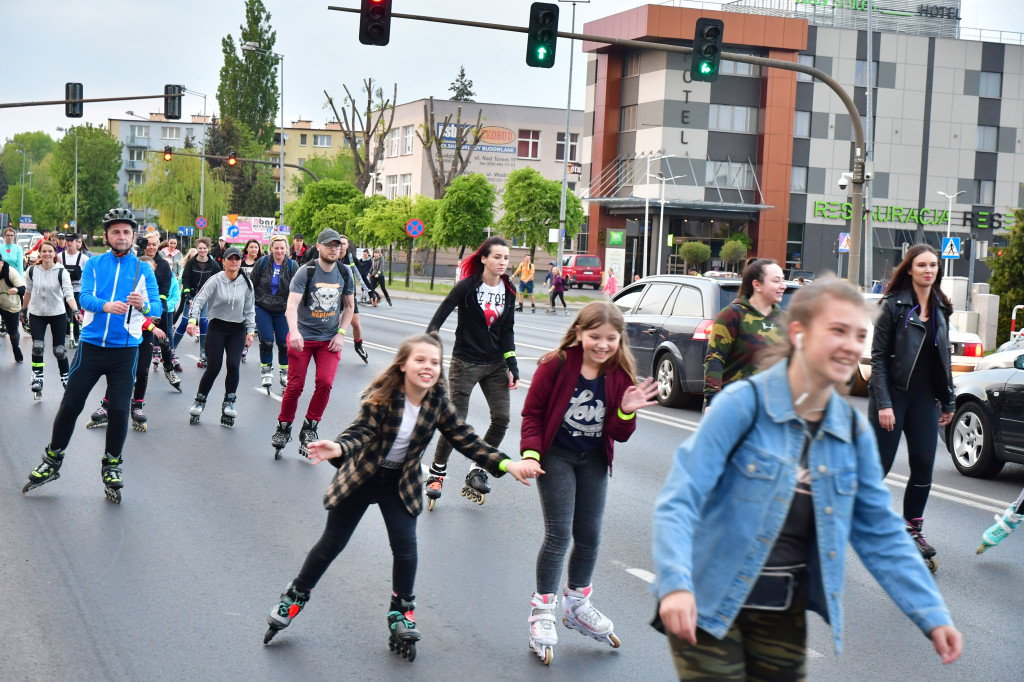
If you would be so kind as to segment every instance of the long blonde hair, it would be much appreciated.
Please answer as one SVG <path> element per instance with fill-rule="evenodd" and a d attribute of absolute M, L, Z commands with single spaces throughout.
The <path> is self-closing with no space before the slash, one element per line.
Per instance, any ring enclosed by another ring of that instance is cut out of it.
<path fill-rule="evenodd" d="M 605 362 L 602 371 L 608 368 L 621 367 L 635 384 L 637 371 L 636 363 L 629 345 L 624 318 L 618 307 L 608 302 L 594 301 L 584 306 L 577 315 L 556 349 L 540 357 L 539 364 L 555 359 L 564 362 L 567 349 L 578 344 L 577 334 L 608 324 L 621 335 L 616 353 Z"/>
<path fill-rule="evenodd" d="M 382 406 L 390 403 L 394 391 L 399 387 L 404 385 L 405 377 L 401 367 L 408 359 L 414 346 L 418 344 L 426 344 L 435 346 L 443 361 L 443 347 L 439 336 L 435 333 L 417 335 L 406 338 L 400 346 L 391 364 L 373 380 L 364 393 L 363 400 L 375 406 Z M 438 378 L 438 383 L 444 380 L 443 369 Z"/>

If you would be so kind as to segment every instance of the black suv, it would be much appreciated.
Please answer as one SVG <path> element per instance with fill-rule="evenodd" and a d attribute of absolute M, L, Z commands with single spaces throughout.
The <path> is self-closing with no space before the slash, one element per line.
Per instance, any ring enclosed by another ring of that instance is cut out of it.
<path fill-rule="evenodd" d="M 639 375 L 655 377 L 658 385 L 658 402 L 663 406 L 680 407 L 689 401 L 695 406 L 699 404 L 704 390 L 704 361 L 714 320 L 720 310 L 737 298 L 741 281 L 737 279 L 724 279 L 679 275 L 661 275 L 646 278 L 627 286 L 611 300 L 622 312 L 626 322 L 628 339 L 636 361 Z M 781 304 L 785 309 L 791 296 L 800 286 L 788 285 Z"/>

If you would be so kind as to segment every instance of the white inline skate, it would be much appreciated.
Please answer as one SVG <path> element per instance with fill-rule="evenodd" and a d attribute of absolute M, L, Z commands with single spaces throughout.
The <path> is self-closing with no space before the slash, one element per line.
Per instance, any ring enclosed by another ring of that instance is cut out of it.
<path fill-rule="evenodd" d="M 590 600 L 592 585 L 576 590 L 571 589 L 567 586 L 563 591 L 563 624 L 567 627 L 616 648 L 621 647 L 621 642 L 613 631 L 613 622 L 605 616 L 591 604 Z"/>

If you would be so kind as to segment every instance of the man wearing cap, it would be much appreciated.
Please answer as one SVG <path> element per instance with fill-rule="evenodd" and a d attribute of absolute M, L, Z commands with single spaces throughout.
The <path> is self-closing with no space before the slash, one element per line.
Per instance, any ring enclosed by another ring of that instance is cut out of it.
<path fill-rule="evenodd" d="M 337 231 L 326 227 L 317 238 L 319 258 L 299 267 L 291 280 L 286 311 L 288 326 L 288 381 L 282 400 L 277 429 L 272 439 L 275 449 L 280 450 L 291 439 L 291 425 L 295 418 L 299 398 L 302 393 L 310 360 L 316 364 L 315 386 L 300 435 L 300 454 L 307 455 L 306 444 L 318 439 L 317 426 L 327 405 L 340 358 L 345 334 L 353 315 L 355 284 L 350 269 L 338 264 L 343 238 Z"/>
<path fill-rule="evenodd" d="M 56 240 L 56 250 L 57 254 L 62 253 L 66 249 L 67 245 L 68 235 L 65 233 L 58 233 Z"/>
<path fill-rule="evenodd" d="M 303 260 L 303 257 L 306 251 L 306 247 L 304 244 L 304 239 L 302 234 L 298 233 L 294 235 L 292 240 L 291 259 L 300 264 Z"/>
<path fill-rule="evenodd" d="M 65 235 L 65 249 L 58 254 L 56 259 L 65 269 L 70 277 L 76 302 L 81 309 L 80 295 L 81 291 L 81 282 L 84 264 L 88 257 L 80 251 L 80 245 L 76 234 Z M 73 332 L 68 345 L 72 348 L 76 348 L 80 342 L 81 334 L 81 322 L 69 310 L 68 315 L 68 331 Z"/>

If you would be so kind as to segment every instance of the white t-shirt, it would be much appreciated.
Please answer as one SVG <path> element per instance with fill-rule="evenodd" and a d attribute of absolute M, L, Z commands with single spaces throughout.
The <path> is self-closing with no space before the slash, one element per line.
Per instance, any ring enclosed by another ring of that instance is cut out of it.
<path fill-rule="evenodd" d="M 412 404 L 406 396 L 402 422 L 399 431 L 393 444 L 386 457 L 386 461 L 397 462 L 403 462 L 406 458 L 413 431 L 416 424 L 421 407 Z"/>
<path fill-rule="evenodd" d="M 478 302 L 484 313 L 488 328 L 502 315 L 505 307 L 504 303 L 505 299 L 505 287 L 504 282 L 499 280 L 498 286 L 490 286 L 482 281 L 477 290 L 477 296 Z"/>

